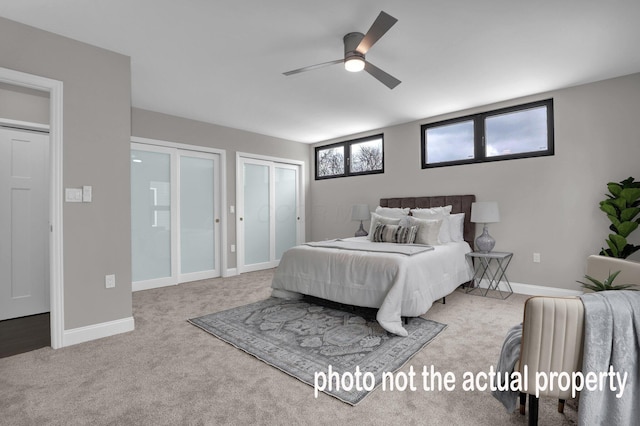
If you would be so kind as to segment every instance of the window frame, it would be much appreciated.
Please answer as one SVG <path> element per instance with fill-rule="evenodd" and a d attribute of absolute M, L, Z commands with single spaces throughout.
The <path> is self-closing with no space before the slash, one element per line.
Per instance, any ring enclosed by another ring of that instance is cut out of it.
<path fill-rule="evenodd" d="M 339 178 L 351 176 L 358 176 L 384 173 L 384 168 L 385 162 L 384 157 L 384 133 L 374 135 L 335 143 L 327 145 L 317 146 L 316 145 L 314 153 L 315 159 L 315 180 L 321 180 Z M 382 166 L 379 170 L 374 170 L 358 172 L 352 172 L 350 163 L 351 153 L 351 146 L 378 139 L 381 141 L 382 151 Z M 344 150 L 344 173 L 326 176 L 319 176 L 319 151 L 333 148 L 342 146 Z"/>
<path fill-rule="evenodd" d="M 420 125 L 421 137 L 421 165 L 422 169 L 434 168 L 468 164 L 472 164 L 507 160 L 549 156 L 553 156 L 555 151 L 554 142 L 554 118 L 553 99 L 547 99 L 483 112 L 426 124 Z M 547 149 L 542 151 L 532 151 L 495 156 L 486 156 L 485 133 L 485 124 L 487 119 L 496 116 L 533 109 L 546 106 L 547 126 Z M 469 159 L 458 160 L 434 163 L 430 164 L 426 162 L 426 156 L 427 152 L 426 148 L 426 133 L 429 128 L 435 128 L 458 123 L 472 120 L 474 131 L 474 157 Z"/>

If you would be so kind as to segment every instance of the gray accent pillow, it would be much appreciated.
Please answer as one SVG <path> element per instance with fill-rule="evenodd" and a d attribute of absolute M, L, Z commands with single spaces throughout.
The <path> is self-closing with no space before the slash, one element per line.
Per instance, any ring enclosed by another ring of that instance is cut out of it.
<path fill-rule="evenodd" d="M 414 242 L 418 228 L 417 226 L 404 227 L 397 225 L 392 225 L 378 224 L 373 234 L 373 242 L 385 242 L 406 244 L 410 244 Z"/>

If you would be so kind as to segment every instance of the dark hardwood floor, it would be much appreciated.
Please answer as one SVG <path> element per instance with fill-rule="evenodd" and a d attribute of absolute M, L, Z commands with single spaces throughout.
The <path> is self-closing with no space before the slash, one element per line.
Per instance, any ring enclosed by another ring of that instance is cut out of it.
<path fill-rule="evenodd" d="M 0 358 L 6 357 L 38 349 L 46 346 L 50 346 L 50 313 L 44 313 L 25 317 L 0 321 Z"/>

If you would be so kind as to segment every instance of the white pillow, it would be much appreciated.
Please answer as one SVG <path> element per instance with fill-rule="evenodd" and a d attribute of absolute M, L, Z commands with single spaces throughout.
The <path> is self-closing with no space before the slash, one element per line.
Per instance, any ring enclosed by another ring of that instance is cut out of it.
<path fill-rule="evenodd" d="M 400 226 L 407 226 L 405 227 L 417 226 L 418 228 L 415 239 L 415 244 L 438 245 L 439 243 L 438 236 L 442 224 L 442 220 L 436 220 L 420 219 L 408 216 L 400 221 Z"/>
<path fill-rule="evenodd" d="M 408 208 L 391 208 L 378 206 L 374 212 L 379 215 L 390 218 L 401 218 L 407 216 L 411 210 Z"/>
<path fill-rule="evenodd" d="M 394 225 L 398 225 L 401 219 L 397 218 L 392 218 L 384 217 L 380 215 L 375 213 L 371 213 L 371 219 L 370 228 L 368 236 L 368 239 L 372 241 L 373 239 L 373 235 L 375 231 L 377 224 Z"/>
<path fill-rule="evenodd" d="M 452 241 L 448 222 L 452 206 L 448 204 L 448 206 L 425 209 L 412 209 L 411 212 L 413 216 L 420 219 L 437 220 L 442 220 L 438 237 L 440 243 L 444 244 Z"/>
<path fill-rule="evenodd" d="M 464 223 L 465 213 L 458 213 L 456 214 L 449 214 L 449 224 L 451 240 L 455 242 L 459 242 L 464 241 Z"/>

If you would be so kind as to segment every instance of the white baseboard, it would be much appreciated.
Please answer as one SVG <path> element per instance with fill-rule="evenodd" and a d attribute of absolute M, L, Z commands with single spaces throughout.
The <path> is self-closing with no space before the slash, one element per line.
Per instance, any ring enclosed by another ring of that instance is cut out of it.
<path fill-rule="evenodd" d="M 121 319 L 63 331 L 63 338 L 62 347 L 69 346 L 97 339 L 135 330 L 134 329 L 134 318 L 131 317 Z"/>
<path fill-rule="evenodd" d="M 511 282 L 510 284 L 514 293 L 527 295 L 538 296 L 561 297 L 577 296 L 584 293 L 581 291 L 559 288 L 542 286 Z M 478 286 L 482 288 L 487 288 L 488 284 L 488 280 L 482 280 Z M 501 281 L 499 288 L 503 293 L 506 289 L 506 284 Z"/>
<path fill-rule="evenodd" d="M 559 288 L 518 283 L 511 283 L 514 293 L 536 296 L 566 297 L 573 296 L 578 296 L 583 294 L 582 291 Z"/>
<path fill-rule="evenodd" d="M 224 277 L 229 277 L 238 275 L 238 273 L 237 268 L 229 268 L 224 271 L 222 275 Z"/>

